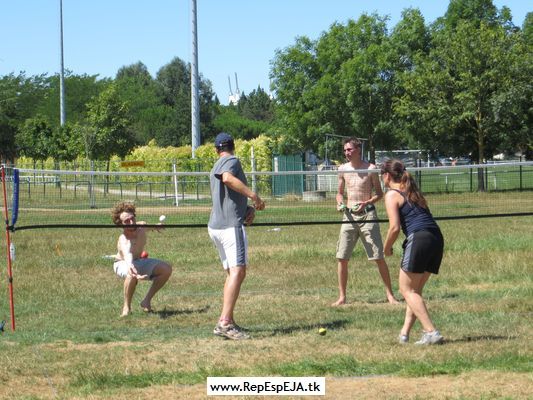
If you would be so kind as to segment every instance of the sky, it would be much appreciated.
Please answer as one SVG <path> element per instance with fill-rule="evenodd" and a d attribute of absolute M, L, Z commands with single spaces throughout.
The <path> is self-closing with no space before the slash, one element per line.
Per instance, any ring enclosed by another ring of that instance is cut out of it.
<path fill-rule="evenodd" d="M 202 76 L 212 82 L 214 90 L 222 104 L 228 104 L 229 88 L 228 77 L 230 77 L 232 89 L 236 90 L 235 73 L 240 91 L 249 94 L 259 86 L 268 92 L 270 64 L 276 52 L 294 44 L 299 35 L 315 40 L 335 22 L 344 23 L 351 18 L 355 20 L 364 13 L 390 17 L 389 28 L 394 27 L 401 17 L 402 10 L 411 7 L 421 10 L 427 25 L 444 14 L 449 3 L 444 0 L 197 0 L 198 50 L 198 67 Z M 176 57 L 191 62 L 191 0 L 63 0 L 63 19 L 64 67 L 77 75 L 86 74 L 114 78 L 119 68 L 142 61 L 154 78 L 159 69 Z M 59 0 L 0 0 L 0 76 L 23 72 L 28 76 L 42 74 L 54 75 L 60 71 L 60 57 Z M 499 9 L 505 5 L 511 9 L 514 25 L 522 26 L 526 13 L 533 9 L 527 0 L 492 0 Z"/>

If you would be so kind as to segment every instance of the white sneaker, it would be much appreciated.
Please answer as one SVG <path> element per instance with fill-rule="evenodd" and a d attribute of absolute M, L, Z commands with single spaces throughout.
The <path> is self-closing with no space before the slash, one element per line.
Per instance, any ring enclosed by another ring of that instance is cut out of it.
<path fill-rule="evenodd" d="M 444 338 L 437 329 L 432 332 L 424 332 L 420 340 L 414 343 L 417 345 L 425 345 L 442 344 L 444 340 Z"/>
<path fill-rule="evenodd" d="M 409 341 L 409 337 L 408 335 L 404 335 L 400 334 L 398 338 L 399 343 L 402 344 L 407 344 Z"/>

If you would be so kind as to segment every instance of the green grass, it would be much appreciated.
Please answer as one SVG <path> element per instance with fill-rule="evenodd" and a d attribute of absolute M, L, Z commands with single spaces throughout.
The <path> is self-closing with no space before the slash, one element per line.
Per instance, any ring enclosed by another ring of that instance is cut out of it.
<path fill-rule="evenodd" d="M 213 337 L 212 332 L 220 311 L 224 275 L 205 229 L 168 229 L 161 234 L 151 233 L 147 248 L 151 256 L 169 260 L 173 266 L 173 277 L 154 300 L 155 313 L 145 315 L 137 307 L 129 318 L 119 318 L 122 298 L 122 281 L 114 276 L 110 263 L 101 257 L 114 252 L 119 229 L 40 229 L 15 232 L 12 237 L 17 249 L 17 257 L 13 267 L 17 331 L 8 330 L 0 338 L 0 381 L 8 399 L 50 398 L 50 385 L 63 398 L 112 398 L 142 390 L 204 383 L 207 376 L 353 376 L 430 377 L 491 372 L 519 374 L 522 378 L 532 373 L 530 320 L 533 310 L 533 266 L 531 262 L 531 244 L 533 237 L 533 217 L 446 221 L 440 223 L 446 242 L 445 258 L 439 275 L 429 281 L 425 293 L 431 315 L 448 342 L 444 346 L 423 348 L 397 345 L 396 339 L 403 320 L 404 307 L 389 306 L 384 300 L 384 290 L 375 266 L 368 262 L 359 243 L 351 261 L 348 288 L 349 304 L 341 308 L 330 308 L 337 295 L 335 249 L 339 225 L 284 227 L 275 232 L 266 227 L 249 227 L 250 265 L 236 310 L 237 322 L 248 329 L 254 340 L 236 343 Z M 401 239 L 395 246 L 395 256 L 387 259 L 396 293 Z M 1 283 L 0 319 L 9 319 L 6 284 Z M 138 305 L 149 284 L 143 282 L 137 289 L 133 304 Z M 327 327 L 327 336 L 317 335 L 318 327 Z M 94 212 L 103 222 L 108 214 Z M 415 341 L 420 328 L 418 324 L 412 334 Z M 5 248 L 3 236 L 0 245 Z"/>

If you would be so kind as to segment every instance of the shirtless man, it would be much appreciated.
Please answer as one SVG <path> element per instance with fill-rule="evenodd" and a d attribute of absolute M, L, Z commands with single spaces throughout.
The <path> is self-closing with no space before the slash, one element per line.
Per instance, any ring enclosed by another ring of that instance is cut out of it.
<path fill-rule="evenodd" d="M 346 291 L 348 276 L 348 262 L 359 237 L 360 237 L 366 251 L 368 259 L 375 261 L 386 289 L 386 296 L 389 303 L 398 304 L 392 292 L 390 274 L 384 258 L 382 240 L 378 223 L 367 223 L 366 220 L 377 220 L 377 215 L 374 204 L 382 198 L 383 194 L 377 173 L 351 172 L 347 171 L 376 169 L 376 166 L 361 159 L 361 143 L 356 137 L 343 140 L 344 154 L 348 162 L 339 167 L 339 171 L 345 171 L 349 173 L 338 173 L 338 192 L 336 196 L 337 210 L 343 212 L 343 221 L 350 221 L 350 223 L 344 222 L 341 227 L 337 247 L 339 298 L 331 306 L 338 306 L 346 304 Z M 347 202 L 344 204 L 344 196 L 345 188 L 347 193 Z"/>
<path fill-rule="evenodd" d="M 124 303 L 121 316 L 123 317 L 131 314 L 131 302 L 138 280 L 151 280 L 152 284 L 145 297 L 140 304 L 142 309 L 146 312 L 152 311 L 151 304 L 151 300 L 160 288 L 161 289 L 168 280 L 172 272 L 171 266 L 165 262 L 152 258 L 143 258 L 142 254 L 147 241 L 147 230 L 158 230 L 158 228 L 148 228 L 140 226 L 130 226 L 133 225 L 146 225 L 145 221 L 136 221 L 135 212 L 135 204 L 128 202 L 118 202 L 112 210 L 112 219 L 116 226 L 123 226 L 123 232 L 118 239 L 117 246 L 118 251 L 115 257 L 114 270 L 117 275 L 125 279 L 124 284 Z"/>

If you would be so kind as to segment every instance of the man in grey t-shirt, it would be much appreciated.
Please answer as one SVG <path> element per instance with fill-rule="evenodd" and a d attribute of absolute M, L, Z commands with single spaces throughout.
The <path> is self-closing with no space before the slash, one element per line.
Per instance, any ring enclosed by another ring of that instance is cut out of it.
<path fill-rule="evenodd" d="M 255 215 L 255 210 L 264 210 L 265 204 L 262 199 L 254 192 L 248 188 L 247 181 L 240 162 L 234 155 L 234 140 L 228 133 L 219 133 L 215 140 L 215 148 L 219 157 L 210 174 L 210 181 L 212 200 L 212 209 L 208 225 L 208 232 L 218 250 L 220 258 L 227 275 L 224 287 L 223 306 L 220 318 L 214 330 L 215 335 L 237 340 L 250 338 L 234 323 L 233 313 L 242 283 L 246 275 L 247 255 L 247 241 L 244 226 L 252 223 Z M 247 205 L 247 198 L 252 200 L 254 207 Z"/>

